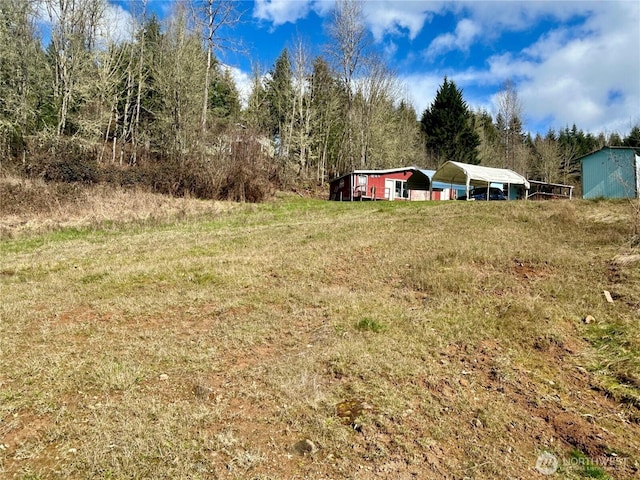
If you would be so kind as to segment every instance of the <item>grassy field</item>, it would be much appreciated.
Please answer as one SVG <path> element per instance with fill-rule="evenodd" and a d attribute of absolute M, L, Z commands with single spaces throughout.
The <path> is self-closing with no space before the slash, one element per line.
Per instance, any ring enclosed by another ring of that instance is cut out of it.
<path fill-rule="evenodd" d="M 640 474 L 640 249 L 629 244 L 632 211 L 625 202 L 538 202 L 335 203 L 284 195 L 262 205 L 234 205 L 115 192 L 69 195 L 65 203 L 43 201 L 35 211 L 22 212 L 19 201 L 6 201 L 2 216 L 0 250 L 0 478 L 378 479 L 499 478 L 637 478 Z"/>

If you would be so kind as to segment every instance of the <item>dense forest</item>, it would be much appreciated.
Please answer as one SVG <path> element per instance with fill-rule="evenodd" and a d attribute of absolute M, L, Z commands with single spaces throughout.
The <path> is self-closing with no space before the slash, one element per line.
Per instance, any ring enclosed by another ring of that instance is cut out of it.
<path fill-rule="evenodd" d="M 365 28 L 360 3 L 350 0 L 338 0 L 329 31 L 332 46 L 325 54 L 313 56 L 304 42 L 294 39 L 292 48 L 284 49 L 268 73 L 255 68 L 249 97 L 243 102 L 229 70 L 217 58 L 231 27 L 241 20 L 241 14 L 231 0 L 194 0 L 175 2 L 173 12 L 161 21 L 146 11 L 146 1 L 136 2 L 131 31 L 112 39 L 104 27 L 107 0 L 2 0 L 0 10 L 0 169 L 16 174 L 66 182 L 112 182 L 121 185 L 141 185 L 166 194 L 259 201 L 274 189 L 321 185 L 329 179 L 355 168 L 382 168 L 414 165 L 435 168 L 447 159 L 510 168 L 532 179 L 577 185 L 579 181 L 579 157 L 604 145 L 640 146 L 640 126 L 634 126 L 626 136 L 585 133 L 575 125 L 533 136 L 522 131 L 523 108 L 514 82 L 506 82 L 498 96 L 498 112 L 494 119 L 488 111 L 471 111 L 455 83 L 445 77 L 431 105 L 419 117 L 395 74 L 386 66 Z M 40 27 L 45 21 L 51 38 L 44 46 Z"/>

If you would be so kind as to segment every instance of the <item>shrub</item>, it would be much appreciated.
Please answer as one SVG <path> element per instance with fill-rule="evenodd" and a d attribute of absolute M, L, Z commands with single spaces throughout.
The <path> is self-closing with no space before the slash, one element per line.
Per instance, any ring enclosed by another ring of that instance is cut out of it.
<path fill-rule="evenodd" d="M 0 214 L 5 215 L 18 215 L 27 213 L 34 214 L 45 212 L 49 212 L 53 206 L 78 201 L 83 195 L 81 186 L 62 183 L 45 184 L 41 181 L 19 180 L 11 178 L 5 178 L 0 184 Z"/>
<path fill-rule="evenodd" d="M 276 177 L 273 165 L 261 142 L 261 137 L 243 129 L 231 129 L 225 133 L 220 134 L 218 138 L 202 151 L 183 156 L 177 159 L 165 158 L 148 166 L 148 178 L 152 188 L 156 191 L 173 195 L 192 195 L 198 198 L 227 200 L 243 202 L 261 202 L 273 193 Z"/>
<path fill-rule="evenodd" d="M 42 175 L 45 181 L 49 181 L 71 183 L 83 183 L 90 184 L 97 183 L 100 178 L 100 173 L 96 162 L 79 156 L 77 157 L 64 156 L 62 159 L 55 159 L 46 165 Z"/>
<path fill-rule="evenodd" d="M 42 139 L 30 148 L 29 161 L 23 165 L 23 171 L 29 176 L 42 178 L 46 181 L 51 182 L 82 183 L 88 184 L 97 183 L 100 179 L 100 170 L 96 158 L 95 146 L 83 144 L 76 139 L 51 137 Z"/>
<path fill-rule="evenodd" d="M 202 199 L 218 199 L 245 202 L 261 202 L 273 194 L 278 177 L 265 139 L 259 135 L 238 127 L 233 127 L 195 146 L 192 150 L 173 155 L 163 151 L 157 152 L 133 165 L 101 164 L 97 161 L 100 145 L 84 143 L 76 138 L 62 138 L 52 135 L 43 134 L 32 139 L 26 161 L 21 164 L 14 160 L 9 166 L 12 170 L 32 178 L 39 178 L 52 183 L 74 183 L 91 184 L 103 182 L 122 187 L 141 186 L 158 193 L 174 196 L 191 196 Z"/>
<path fill-rule="evenodd" d="M 267 153 L 259 135 L 242 130 L 229 143 L 229 154 L 220 162 L 221 168 L 220 198 L 235 201 L 261 202 L 273 193 L 273 185 L 277 180 L 276 170 Z"/>

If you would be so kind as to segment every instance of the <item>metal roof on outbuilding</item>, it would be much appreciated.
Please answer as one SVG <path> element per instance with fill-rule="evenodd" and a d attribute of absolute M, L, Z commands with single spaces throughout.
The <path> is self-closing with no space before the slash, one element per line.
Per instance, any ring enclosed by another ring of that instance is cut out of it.
<path fill-rule="evenodd" d="M 416 168 L 412 176 L 407 180 L 407 188 L 414 190 L 429 190 L 430 188 L 434 190 L 441 190 L 450 189 L 465 190 L 465 184 L 455 184 L 433 181 L 433 177 L 437 171 Z"/>
<path fill-rule="evenodd" d="M 339 177 L 335 177 L 329 180 L 330 183 L 352 175 L 356 175 L 360 174 L 365 175 L 382 175 L 396 173 L 407 172 L 416 170 L 416 167 L 399 167 L 401 168 L 381 169 L 366 169 L 354 170 L 340 176 Z"/>
<path fill-rule="evenodd" d="M 512 185 L 523 185 L 526 189 L 530 189 L 530 185 L 526 178 L 509 169 L 505 169 L 468 164 L 452 161 L 448 161 L 439 168 L 432 177 L 433 182 L 439 182 L 475 186 L 485 186 L 494 183 L 500 183 Z"/>

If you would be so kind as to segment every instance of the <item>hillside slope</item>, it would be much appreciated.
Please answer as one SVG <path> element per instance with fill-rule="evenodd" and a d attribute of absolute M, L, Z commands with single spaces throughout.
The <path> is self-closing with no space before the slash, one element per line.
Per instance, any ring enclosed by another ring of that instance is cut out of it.
<path fill-rule="evenodd" d="M 75 227 L 15 230 L 1 241 L 0 290 L 0 472 L 3 478 L 351 478 L 355 479 L 398 478 L 638 478 L 640 463 L 640 252 L 629 245 L 631 211 L 624 202 L 535 202 L 335 203 L 284 196 L 263 205 L 223 205 L 186 215 L 156 217 L 134 216 L 116 224 L 103 218 Z"/>

